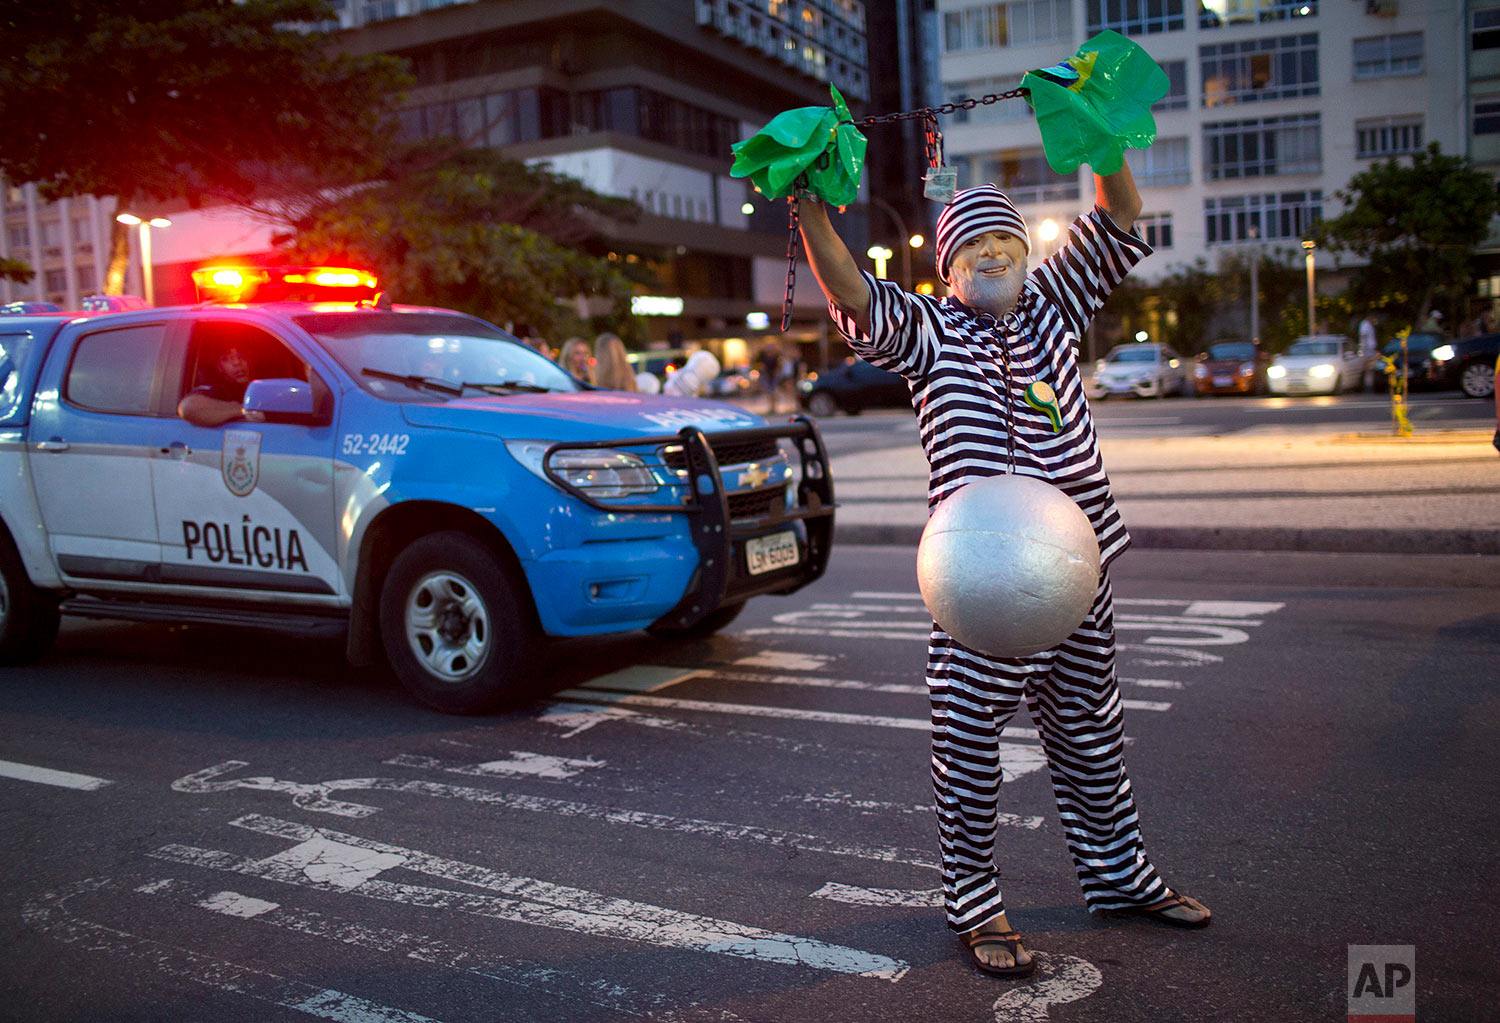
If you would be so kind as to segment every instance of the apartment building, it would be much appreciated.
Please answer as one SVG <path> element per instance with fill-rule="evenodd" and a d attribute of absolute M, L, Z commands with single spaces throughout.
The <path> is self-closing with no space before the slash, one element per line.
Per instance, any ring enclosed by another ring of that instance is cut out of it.
<path fill-rule="evenodd" d="M 1100 30 L 1111 29 L 1134 38 L 1165 70 L 1172 86 L 1154 110 L 1159 135 L 1151 149 L 1127 153 L 1145 203 L 1138 229 L 1157 251 L 1136 272 L 1147 281 L 1203 258 L 1212 270 L 1223 253 L 1259 248 L 1301 259 L 1300 243 L 1315 219 L 1338 214 L 1334 193 L 1372 162 L 1411 153 L 1435 141 L 1447 153 L 1469 153 L 1500 169 L 1500 8 L 1480 12 L 1449 0 L 1202 0 L 1197 10 L 1182 0 L 1019 0 L 979 3 L 968 0 L 940 0 L 942 85 L 947 100 L 985 96 L 1013 88 L 1026 70 L 1055 64 Z M 1058 176 L 1046 163 L 1036 126 L 1022 100 L 1008 100 L 953 117 L 945 128 L 949 162 L 957 167 L 962 185 L 992 180 L 1008 190 L 1022 208 L 1043 253 L 1058 244 L 1040 234 L 1045 223 L 1065 225 L 1093 199 L 1090 171 Z M 1493 74 L 1490 98 L 1470 96 L 1470 57 Z M 1318 271 L 1332 270 L 1333 259 L 1318 252 Z"/>

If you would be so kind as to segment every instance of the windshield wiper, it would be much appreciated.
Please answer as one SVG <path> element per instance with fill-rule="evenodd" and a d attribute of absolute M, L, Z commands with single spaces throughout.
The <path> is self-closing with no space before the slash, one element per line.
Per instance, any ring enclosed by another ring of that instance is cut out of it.
<path fill-rule="evenodd" d="M 360 373 L 379 379 L 401 383 L 414 388 L 426 389 L 454 396 L 461 396 L 464 387 L 453 385 L 439 379 L 417 375 L 406 375 L 393 373 L 364 366 Z"/>
<path fill-rule="evenodd" d="M 553 389 L 548 387 L 529 383 L 513 381 L 480 382 L 474 381 L 464 381 L 460 386 L 464 388 L 472 388 L 495 394 L 503 394 L 511 392 L 538 393 L 550 393 Z"/>

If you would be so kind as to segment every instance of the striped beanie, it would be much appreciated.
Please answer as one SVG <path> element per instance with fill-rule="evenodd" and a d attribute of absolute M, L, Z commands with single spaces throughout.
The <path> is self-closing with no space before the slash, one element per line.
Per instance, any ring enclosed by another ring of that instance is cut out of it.
<path fill-rule="evenodd" d="M 954 255 L 963 243 L 987 232 L 1008 233 L 1021 239 L 1029 256 L 1030 249 L 1029 233 L 1023 217 L 1008 197 L 992 183 L 962 190 L 940 216 L 936 230 L 936 267 L 943 283 L 949 283 L 948 272 Z"/>

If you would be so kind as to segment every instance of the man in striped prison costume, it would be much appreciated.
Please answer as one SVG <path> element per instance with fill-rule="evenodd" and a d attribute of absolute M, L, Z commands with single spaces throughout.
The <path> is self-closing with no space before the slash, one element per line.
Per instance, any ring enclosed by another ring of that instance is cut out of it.
<path fill-rule="evenodd" d="M 1123 758 L 1122 710 L 1117 687 L 1109 564 L 1130 543 L 1104 471 L 1074 349 L 1111 291 L 1151 249 L 1131 229 L 1142 204 L 1128 166 L 1115 174 L 1096 178 L 1097 206 L 1072 223 L 1066 243 L 1028 274 L 1030 243 L 1022 215 L 1000 190 L 989 184 L 961 192 L 937 222 L 937 270 L 955 296 L 944 299 L 912 294 L 859 270 L 820 202 L 805 202 L 800 224 L 809 259 L 841 334 L 870 363 L 904 375 L 910 388 L 930 469 L 929 509 L 969 481 L 1011 471 L 1049 481 L 1073 498 L 1090 518 L 1098 538 L 1104 568 L 1091 610 L 1074 634 L 1054 649 L 1023 658 L 993 658 L 967 648 L 934 625 L 926 668 L 932 708 L 932 755 L 948 925 L 962 936 L 978 968 L 1005 977 L 1030 973 L 1032 962 L 1007 920 L 995 862 L 1002 728 L 1024 697 L 1039 728 L 1066 837 L 1089 910 L 1135 912 L 1175 926 L 1204 926 L 1210 914 L 1198 901 L 1174 894 L 1157 875 L 1146 855 Z M 1025 388 L 1037 380 L 1053 387 L 1062 426 L 1024 400 Z"/>

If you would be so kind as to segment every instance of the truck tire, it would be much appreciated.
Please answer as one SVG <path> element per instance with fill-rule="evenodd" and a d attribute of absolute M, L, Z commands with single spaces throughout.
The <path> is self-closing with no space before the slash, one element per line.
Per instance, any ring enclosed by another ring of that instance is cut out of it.
<path fill-rule="evenodd" d="M 36 587 L 31 583 L 19 555 L 7 535 L 0 531 L 0 664 L 20 664 L 36 659 L 50 647 L 58 631 L 59 621 L 58 600 L 54 594 Z"/>
<path fill-rule="evenodd" d="M 722 606 L 710 613 L 694 625 L 683 628 L 675 628 L 667 626 L 649 626 L 647 632 L 658 638 L 671 640 L 680 639 L 700 639 L 712 636 L 733 622 L 744 609 L 745 603 Z"/>
<path fill-rule="evenodd" d="M 379 613 L 382 641 L 394 672 L 406 688 L 425 704 L 444 713 L 467 714 L 483 712 L 518 694 L 535 667 L 539 645 L 539 630 L 525 592 L 487 546 L 469 534 L 450 531 L 430 534 L 414 541 L 395 558 L 382 586 Z"/>

